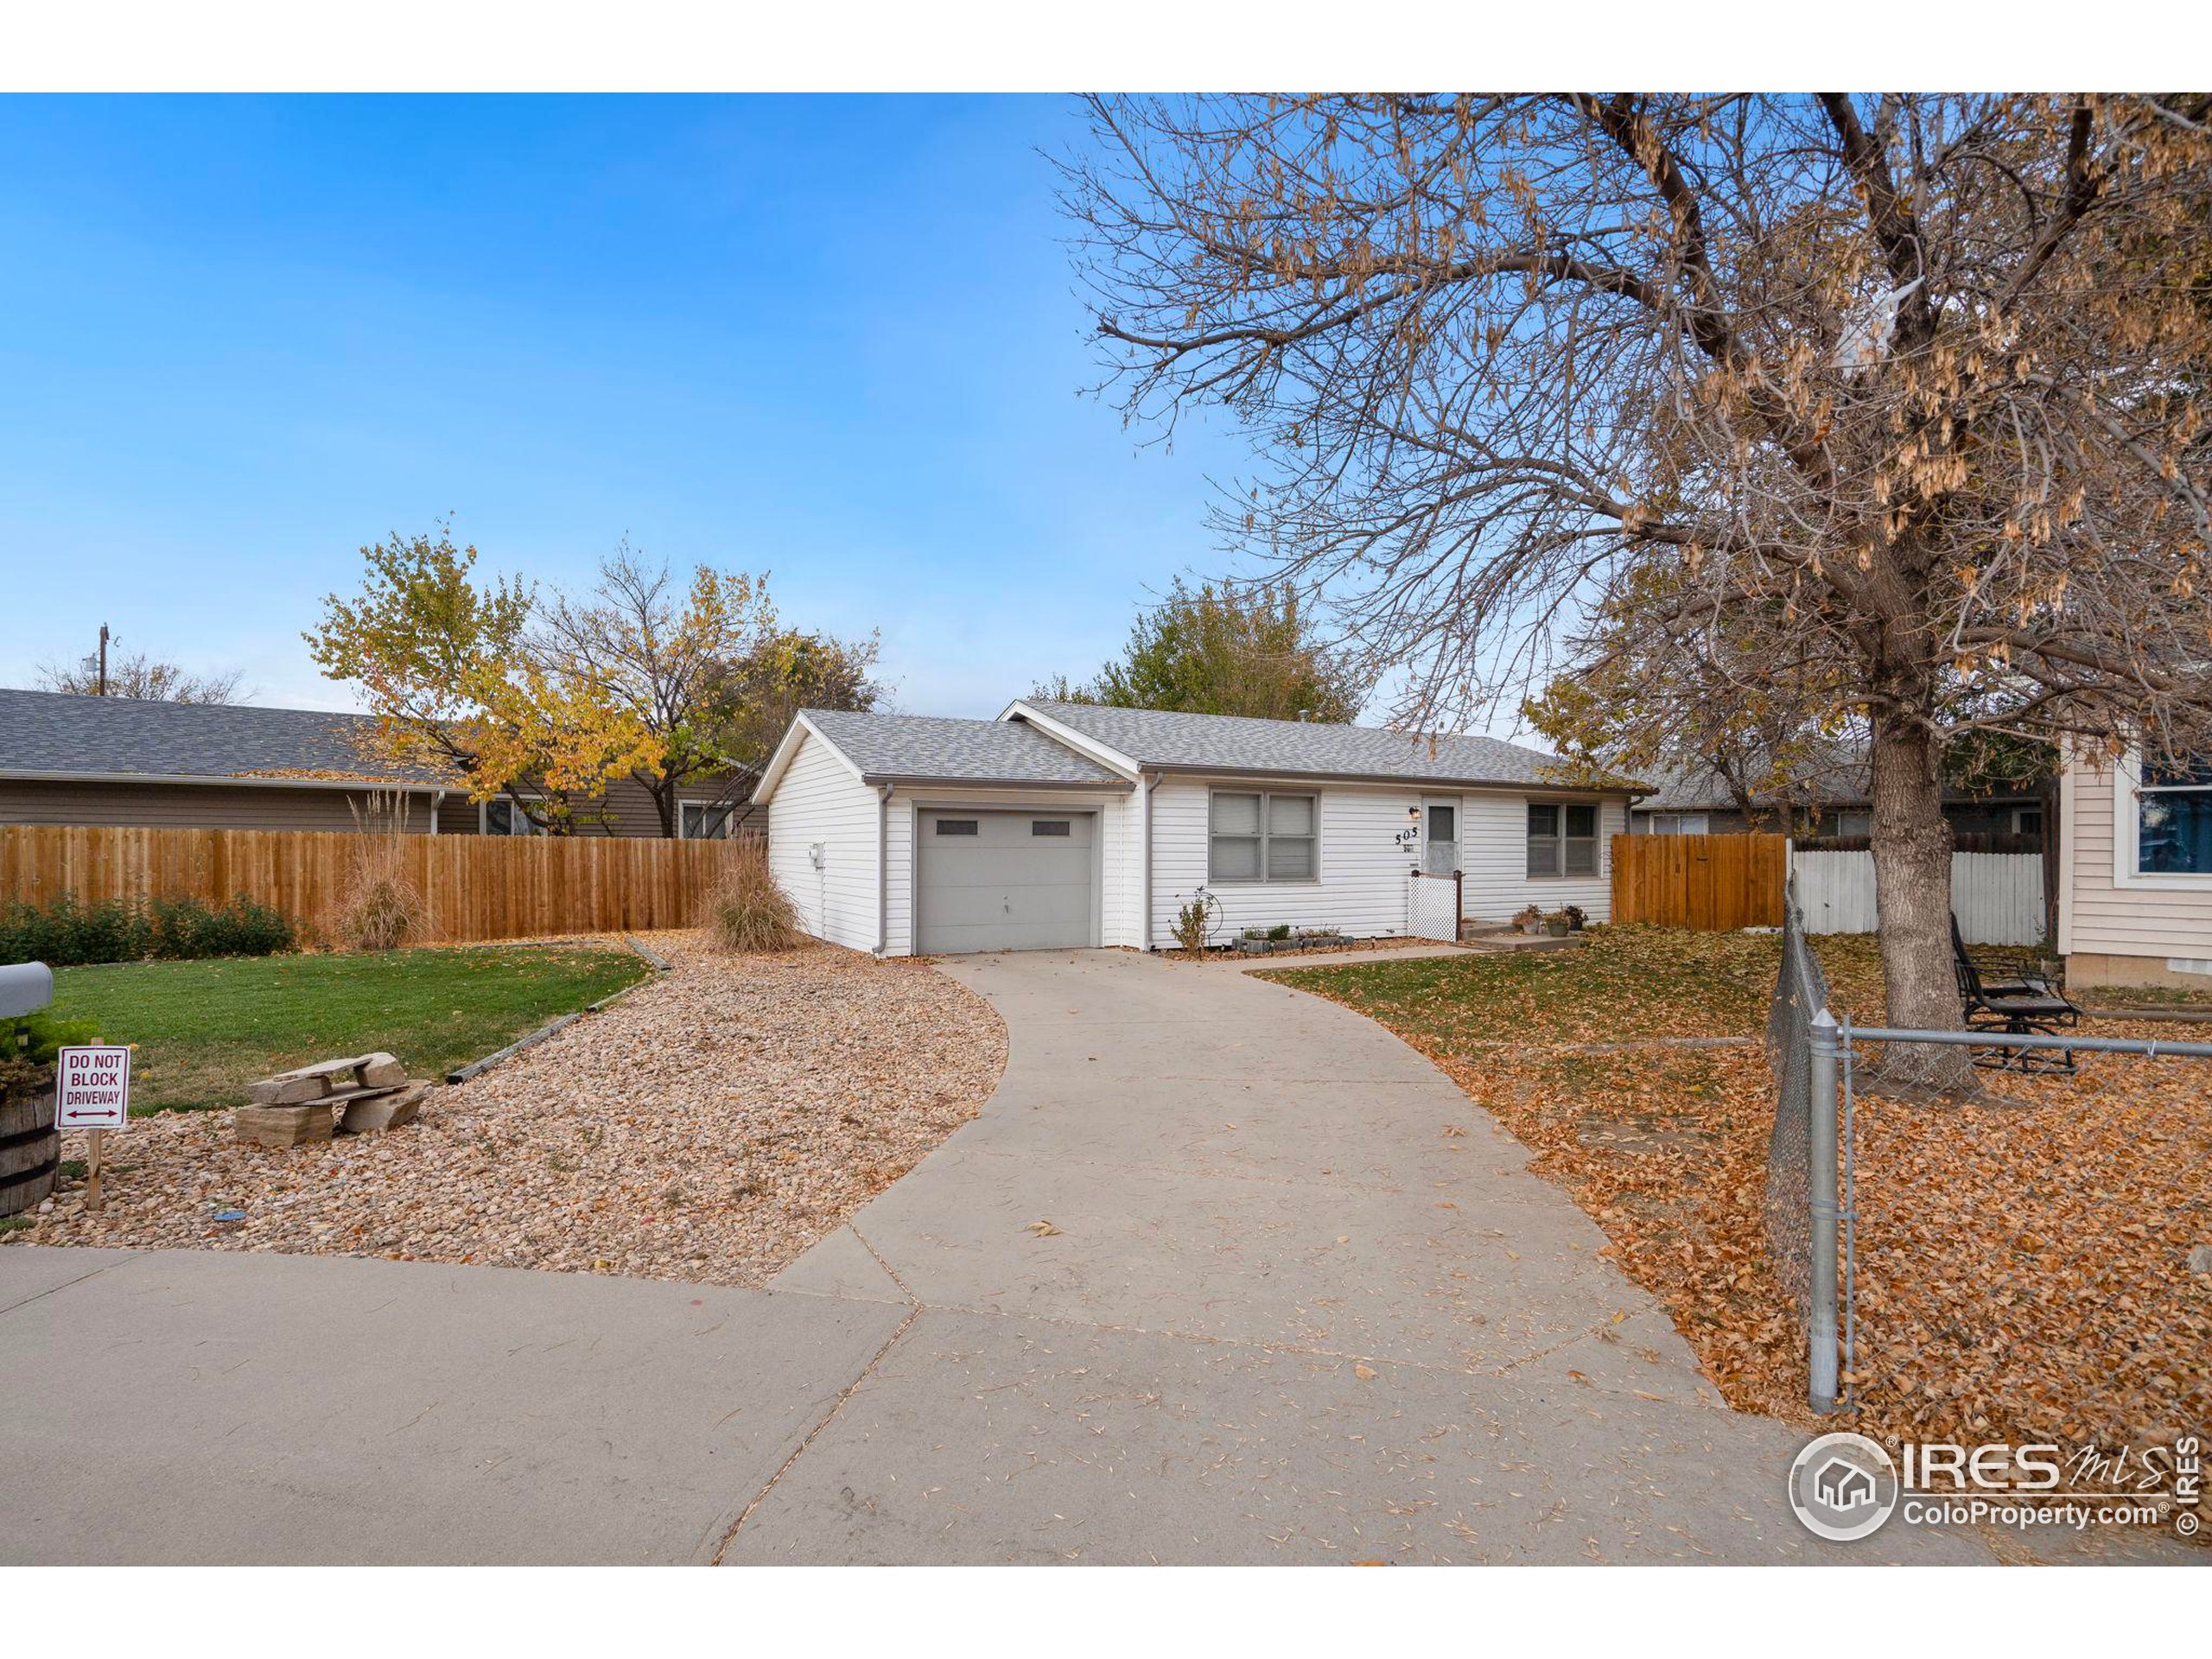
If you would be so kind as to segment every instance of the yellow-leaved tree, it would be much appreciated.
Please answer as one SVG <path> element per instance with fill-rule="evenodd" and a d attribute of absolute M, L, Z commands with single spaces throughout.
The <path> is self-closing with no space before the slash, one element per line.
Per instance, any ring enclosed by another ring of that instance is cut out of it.
<path fill-rule="evenodd" d="M 327 597 L 321 626 L 304 636 L 315 661 L 327 677 L 359 685 L 376 719 L 375 741 L 383 759 L 447 773 L 476 801 L 506 797 L 541 830 L 560 834 L 605 820 L 601 801 L 609 782 L 661 765 L 664 743 L 589 664 L 564 664 L 539 652 L 531 635 L 535 595 L 520 580 L 476 577 L 477 548 L 455 546 L 448 524 L 433 535 L 392 536 L 360 550 L 367 569 L 355 598 Z"/>

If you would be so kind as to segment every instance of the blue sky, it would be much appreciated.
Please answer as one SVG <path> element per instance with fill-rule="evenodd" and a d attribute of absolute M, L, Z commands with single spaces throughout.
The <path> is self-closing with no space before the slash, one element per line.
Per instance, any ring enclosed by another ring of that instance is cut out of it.
<path fill-rule="evenodd" d="M 1141 446 L 1109 404 L 1077 396 L 1095 372 L 1043 157 L 1082 136 L 1074 108 L 1062 99 L 7 99 L 0 113 L 0 564 L 10 627 L 0 631 L 0 684 L 30 684 L 35 664 L 80 653 L 105 620 L 124 644 L 200 669 L 240 666 L 262 703 L 349 707 L 348 689 L 319 678 L 298 639 L 327 592 L 355 588 L 360 544 L 448 514 L 493 567 L 574 584 L 620 536 L 676 563 L 767 569 L 787 620 L 844 634 L 880 628 L 899 706 L 918 712 L 987 715 L 1048 673 L 1088 674 L 1122 641 L 1134 611 L 1176 572 L 1220 563 L 1200 519 L 1212 476 L 1232 475 L 1243 452 L 1227 435 L 1186 427 L 1172 453 Z"/>

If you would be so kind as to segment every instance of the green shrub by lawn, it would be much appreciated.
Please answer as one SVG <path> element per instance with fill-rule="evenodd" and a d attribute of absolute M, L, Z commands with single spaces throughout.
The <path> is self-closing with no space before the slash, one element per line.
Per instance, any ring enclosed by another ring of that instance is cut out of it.
<path fill-rule="evenodd" d="M 192 899 L 155 899 L 150 902 L 110 900 L 85 906 L 69 893 L 42 908 L 16 900 L 0 905 L 0 962 L 41 962 L 53 968 L 82 964 L 265 956 L 289 950 L 297 943 L 297 928 L 289 917 L 241 895 L 225 906 L 213 907 Z"/>
<path fill-rule="evenodd" d="M 101 1041 L 133 1044 L 132 1097 L 135 1110 L 227 1107 L 241 1102 L 248 1081 L 328 1058 L 385 1049 L 397 1055 L 416 1076 L 433 1077 L 491 1052 L 563 1013 L 578 1009 L 647 976 L 649 966 L 630 951 L 597 947 L 486 947 L 410 950 L 354 956 L 302 956 L 73 968 L 56 973 L 55 1016 L 96 1026 Z"/>

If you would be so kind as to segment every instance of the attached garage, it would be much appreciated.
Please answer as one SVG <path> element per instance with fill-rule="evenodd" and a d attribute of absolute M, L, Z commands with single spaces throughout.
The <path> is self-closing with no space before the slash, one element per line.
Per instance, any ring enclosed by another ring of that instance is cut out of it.
<path fill-rule="evenodd" d="M 1084 947 L 1098 938 L 1097 814 L 1093 811 L 924 808 L 918 815 L 916 938 L 924 953 Z"/>
<path fill-rule="evenodd" d="M 770 868 L 798 910 L 805 931 L 830 943 L 887 956 L 1138 944 L 1136 867 L 1128 853 L 1137 781 L 1020 723 L 810 710 L 802 713 L 769 763 L 753 798 L 766 807 Z"/>

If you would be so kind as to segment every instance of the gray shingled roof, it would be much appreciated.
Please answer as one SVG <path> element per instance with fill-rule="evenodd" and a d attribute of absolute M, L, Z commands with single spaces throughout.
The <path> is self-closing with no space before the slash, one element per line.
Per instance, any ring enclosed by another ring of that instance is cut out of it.
<path fill-rule="evenodd" d="M 872 781 L 913 780 L 1128 785 L 1127 780 L 1027 726 L 996 721 L 808 709 L 804 717 Z"/>
<path fill-rule="evenodd" d="M 1870 771 L 1859 750 L 1840 746 L 1816 768 L 1811 768 L 1796 781 L 1791 798 L 1803 804 L 1865 804 L 1871 798 Z M 1738 802 L 1726 781 L 1710 766 L 1694 766 L 1669 774 L 1661 780 L 1656 793 L 1636 804 L 1638 811 L 1673 812 L 1738 809 Z M 1753 803 L 1762 807 L 1773 805 L 1778 798 L 1764 779 L 1752 788 Z"/>
<path fill-rule="evenodd" d="M 238 705 L 194 704 L 0 689 L 0 772 L 223 778 L 327 776 L 433 783 L 442 780 L 427 769 L 396 768 L 379 761 L 354 741 L 375 723 L 360 715 Z"/>
<path fill-rule="evenodd" d="M 1544 771 L 1556 758 L 1539 751 L 1478 735 L 1427 735 L 1352 726 L 1147 710 L 1025 699 L 1026 706 L 1128 757 L 1144 768 L 1380 779 L 1465 785 L 1550 785 Z"/>

